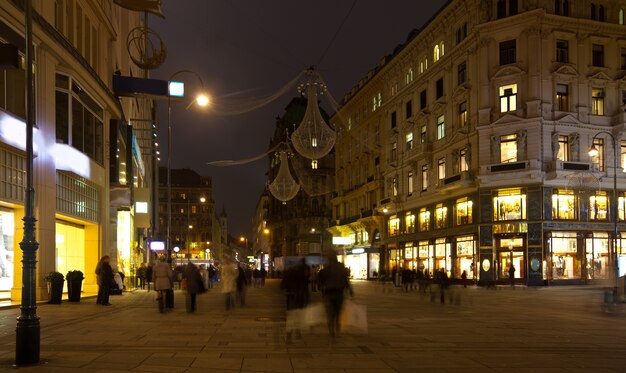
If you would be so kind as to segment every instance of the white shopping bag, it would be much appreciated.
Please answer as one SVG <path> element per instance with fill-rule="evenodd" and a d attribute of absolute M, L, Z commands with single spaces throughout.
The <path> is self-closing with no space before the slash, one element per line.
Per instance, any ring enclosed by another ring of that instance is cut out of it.
<path fill-rule="evenodd" d="M 286 331 L 300 330 L 303 329 L 305 313 L 305 309 L 294 309 L 286 311 Z"/>
<path fill-rule="evenodd" d="M 310 327 L 323 324 L 326 324 L 327 320 L 326 309 L 324 303 L 314 303 L 316 304 L 311 304 L 305 309 L 304 320 L 305 325 Z"/>
<path fill-rule="evenodd" d="M 342 332 L 356 334 L 368 334 L 367 310 L 365 305 L 360 305 L 355 303 L 350 300 L 346 300 L 343 305 L 340 317 L 340 331 Z"/>

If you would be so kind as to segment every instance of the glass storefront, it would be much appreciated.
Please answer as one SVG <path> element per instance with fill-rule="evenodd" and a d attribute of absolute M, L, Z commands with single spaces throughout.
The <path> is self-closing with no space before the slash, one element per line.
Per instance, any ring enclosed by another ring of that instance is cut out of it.
<path fill-rule="evenodd" d="M 83 226 L 78 225 L 67 222 L 57 221 L 55 226 L 56 232 L 56 270 L 64 275 L 71 270 L 79 270 L 85 273 L 85 231 Z M 64 284 L 64 291 L 67 291 L 67 281 Z"/>
<path fill-rule="evenodd" d="M 456 238 L 456 263 L 454 277 L 456 278 L 460 278 L 464 270 L 467 275 L 467 279 L 476 279 L 478 275 L 475 270 L 475 254 L 476 242 L 473 236 L 462 236 Z"/>
<path fill-rule="evenodd" d="M 353 279 L 367 279 L 367 271 L 368 265 L 367 258 L 367 254 L 363 253 L 357 254 L 350 254 L 346 256 L 344 264 L 350 272 L 350 277 Z"/>
<path fill-rule="evenodd" d="M 509 269 L 512 264 L 515 268 L 514 277 L 516 279 L 524 279 L 526 276 L 526 264 L 525 255 L 524 238 L 517 236 L 506 236 L 498 239 L 497 266 L 498 264 L 497 272 L 499 280 L 509 280 Z"/>
<path fill-rule="evenodd" d="M 429 258 L 429 242 L 427 241 L 420 241 L 418 244 L 418 269 L 425 271 L 430 273 Z"/>
<path fill-rule="evenodd" d="M 412 270 L 416 268 L 417 266 L 417 248 L 413 246 L 413 243 L 409 242 L 408 241 L 405 245 L 405 267 L 403 268 L 407 268 Z"/>
<path fill-rule="evenodd" d="M 605 279 L 609 278 L 609 241 L 608 234 L 604 232 L 594 232 L 591 237 L 587 237 L 585 244 L 586 248 L 585 261 L 586 273 L 587 279 Z"/>
<path fill-rule="evenodd" d="M 438 270 L 444 269 L 449 277 L 451 276 L 451 263 L 450 244 L 448 243 L 446 238 L 438 238 L 435 242 L 434 264 L 433 267 L 435 271 L 440 271 Z"/>
<path fill-rule="evenodd" d="M 0 210 L 0 292 L 10 291 L 13 285 L 14 265 L 14 213 L 9 210 Z"/>
<path fill-rule="evenodd" d="M 548 258 L 550 275 L 552 279 L 582 279 L 581 268 L 581 263 L 578 257 L 577 241 L 575 232 L 553 232 L 549 242 L 550 250 L 550 254 Z"/>

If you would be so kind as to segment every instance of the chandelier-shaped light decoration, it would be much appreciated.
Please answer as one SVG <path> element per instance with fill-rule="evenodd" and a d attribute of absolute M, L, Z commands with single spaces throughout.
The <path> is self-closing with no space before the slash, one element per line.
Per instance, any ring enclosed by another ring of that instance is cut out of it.
<path fill-rule="evenodd" d="M 326 87 L 323 82 L 315 80 L 316 74 L 314 70 L 310 69 L 307 73 L 310 77 L 309 81 L 303 85 L 307 93 L 307 107 L 303 119 L 291 136 L 291 141 L 296 151 L 301 155 L 307 158 L 314 160 L 320 159 L 330 152 L 335 143 L 336 136 L 335 131 L 331 129 L 322 117 L 318 103 L 318 87 L 322 94 Z"/>
<path fill-rule="evenodd" d="M 283 202 L 289 201 L 295 197 L 300 189 L 300 185 L 293 178 L 289 169 L 288 160 L 288 154 L 284 151 L 280 151 L 280 163 L 279 170 L 276 177 L 269 186 L 269 190 L 275 198 Z"/>

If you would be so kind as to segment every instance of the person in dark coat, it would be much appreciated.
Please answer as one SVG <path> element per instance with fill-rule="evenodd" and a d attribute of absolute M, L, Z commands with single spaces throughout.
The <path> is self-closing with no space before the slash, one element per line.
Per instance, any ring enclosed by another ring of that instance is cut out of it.
<path fill-rule="evenodd" d="M 319 279 L 323 296 L 326 303 L 329 333 L 334 338 L 339 329 L 339 317 L 343 304 L 345 291 L 349 289 L 351 297 L 353 295 L 349 280 L 349 273 L 347 269 L 343 264 L 338 262 L 336 256 L 331 255 L 326 266 L 319 272 Z"/>
<path fill-rule="evenodd" d="M 237 298 L 239 301 L 241 306 L 245 306 L 245 301 L 247 281 L 247 276 L 241 265 L 237 265 L 238 271 L 238 273 L 236 281 L 236 290 Z"/>
<path fill-rule="evenodd" d="M 113 270 L 110 264 L 110 258 L 108 255 L 102 257 L 97 268 L 99 267 L 100 286 L 101 292 L 99 291 L 97 303 L 106 306 L 110 306 L 109 300 L 110 288 L 114 282 L 114 277 Z"/>
<path fill-rule="evenodd" d="M 202 277 L 198 268 L 193 263 L 189 262 L 183 272 L 183 276 L 186 280 L 187 299 L 186 300 L 186 310 L 190 313 L 196 311 L 196 295 L 199 293 L 203 293 L 205 290 Z"/>
<path fill-rule="evenodd" d="M 147 286 L 147 290 L 149 293 L 150 289 L 151 285 L 150 285 L 152 282 L 153 264 L 154 263 L 150 263 L 147 267 L 145 273 L 146 280 Z"/>
<path fill-rule="evenodd" d="M 514 289 L 515 287 L 515 272 L 516 270 L 513 264 L 511 264 L 508 270 L 509 274 L 509 278 L 511 287 Z"/>

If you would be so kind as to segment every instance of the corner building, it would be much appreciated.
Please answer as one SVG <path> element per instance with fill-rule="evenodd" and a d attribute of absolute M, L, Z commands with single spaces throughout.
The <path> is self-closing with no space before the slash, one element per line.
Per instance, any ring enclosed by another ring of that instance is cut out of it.
<path fill-rule="evenodd" d="M 71 270 L 81 270 L 85 275 L 83 289 L 87 292 L 97 292 L 94 270 L 100 256 L 110 255 L 114 266 L 125 274 L 127 288 L 134 286 L 134 270 L 145 257 L 145 239 L 153 225 L 145 211 L 153 211 L 152 204 L 138 212 L 134 203 L 140 195 L 149 195 L 154 175 L 151 132 L 155 126 L 152 101 L 148 99 L 121 99 L 113 94 L 111 81 L 114 73 L 126 76 L 144 76 L 145 72 L 132 64 L 126 49 L 126 37 L 132 29 L 142 24 L 143 14 L 126 10 L 109 1 L 62 0 L 50 1 L 33 1 L 33 31 L 35 82 L 34 173 L 36 237 L 38 243 L 36 296 L 38 300 L 47 299 L 47 288 L 44 278 L 50 271 L 59 271 L 64 275 Z M 22 277 L 20 242 L 23 236 L 24 197 L 26 156 L 25 149 L 25 32 L 23 2 L 16 0 L 0 2 L 0 43 L 16 45 L 18 52 L 18 65 L 0 70 L 0 297 L 17 301 L 21 299 Z"/>
<path fill-rule="evenodd" d="M 449 1 L 425 26 L 410 33 L 406 43 L 398 47 L 352 89 L 332 121 L 339 134 L 336 153 L 337 197 L 333 200 L 334 236 L 357 236 L 361 225 L 367 229 L 370 247 L 378 249 L 381 269 L 389 273 L 402 268 L 418 268 L 434 273 L 442 269 L 456 279 L 464 272 L 477 283 L 508 281 L 510 265 L 515 266 L 515 281 L 522 284 L 583 283 L 610 280 L 626 268 L 618 266 L 626 257 L 622 249 L 626 203 L 624 171 L 626 164 L 626 143 L 623 139 L 626 103 L 626 48 L 624 18 L 626 1 L 552 1 L 496 0 L 492 1 Z M 337 247 L 343 255 L 360 241 L 351 238 L 346 245 Z M 375 244 L 376 229 L 382 233 L 380 244 Z M 589 155 L 593 147 L 598 155 Z"/>

